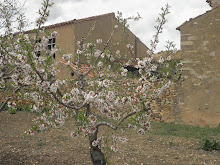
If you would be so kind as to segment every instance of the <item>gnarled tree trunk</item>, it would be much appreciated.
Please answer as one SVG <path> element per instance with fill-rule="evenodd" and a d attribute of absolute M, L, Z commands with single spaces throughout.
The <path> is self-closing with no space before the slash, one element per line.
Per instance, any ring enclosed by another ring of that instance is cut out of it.
<path fill-rule="evenodd" d="M 90 151 L 91 159 L 93 163 L 93 165 L 106 165 L 106 161 L 105 160 L 104 155 L 101 150 L 97 147 L 95 147 L 91 145 L 90 146 Z"/>
<path fill-rule="evenodd" d="M 91 159 L 93 163 L 93 165 L 106 165 L 106 163 L 104 155 L 101 150 L 101 149 L 97 147 L 99 146 L 93 146 L 92 143 L 94 140 L 98 140 L 97 139 L 98 128 L 94 134 L 92 134 L 94 135 L 89 137 L 90 147 L 90 153 Z"/>

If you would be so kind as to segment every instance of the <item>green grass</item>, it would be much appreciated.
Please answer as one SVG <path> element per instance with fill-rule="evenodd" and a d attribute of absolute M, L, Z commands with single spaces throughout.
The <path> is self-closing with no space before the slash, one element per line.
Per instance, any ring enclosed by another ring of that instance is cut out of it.
<path fill-rule="evenodd" d="M 220 127 L 214 128 L 206 127 L 202 127 L 194 126 L 184 125 L 169 123 L 159 123 L 153 122 L 151 123 L 152 127 L 149 133 L 154 135 L 171 136 L 181 137 L 188 138 L 202 139 L 207 138 L 214 137 L 219 138 L 220 136 Z"/>

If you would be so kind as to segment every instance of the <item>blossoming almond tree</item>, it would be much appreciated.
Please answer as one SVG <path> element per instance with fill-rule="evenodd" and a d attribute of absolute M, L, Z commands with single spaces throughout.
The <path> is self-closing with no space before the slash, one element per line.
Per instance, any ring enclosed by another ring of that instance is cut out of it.
<path fill-rule="evenodd" d="M 47 35 L 42 26 L 47 19 L 49 12 L 48 8 L 52 5 L 49 0 L 43 0 L 42 9 L 38 11 L 40 16 L 36 22 L 37 28 L 34 40 L 31 40 L 29 36 L 21 31 L 18 33 L 1 36 L 0 41 L 0 80 L 1 90 L 7 90 L 9 95 L 0 108 L 1 111 L 6 104 L 11 108 L 16 109 L 16 99 L 27 99 L 31 100 L 31 111 L 43 114 L 33 120 L 38 124 L 24 133 L 28 134 L 32 134 L 36 131 L 47 129 L 51 127 L 57 127 L 62 126 L 67 118 L 71 118 L 75 120 L 78 128 L 70 134 L 73 138 L 84 136 L 88 137 L 90 146 L 90 153 L 93 164 L 106 164 L 106 160 L 103 151 L 106 139 L 111 139 L 112 143 L 110 147 L 112 151 L 118 152 L 118 142 L 123 142 L 127 141 L 126 137 L 120 137 L 116 135 L 111 136 L 104 136 L 99 134 L 101 128 L 107 127 L 113 130 L 120 130 L 135 129 L 138 134 L 143 135 L 150 127 L 150 118 L 153 113 L 151 106 L 152 100 L 156 99 L 162 92 L 172 84 L 167 77 L 167 73 L 161 74 L 160 85 L 155 86 L 158 82 L 158 77 L 153 74 L 159 66 L 167 64 L 170 60 L 170 50 L 166 58 L 161 57 L 158 61 L 153 63 L 155 49 L 158 42 L 158 36 L 162 31 L 162 27 L 166 20 L 165 16 L 169 13 L 169 5 L 162 9 L 162 13 L 158 19 L 157 32 L 154 38 L 151 42 L 151 49 L 147 52 L 145 59 L 131 59 L 125 64 L 128 66 L 135 62 L 140 75 L 138 84 L 132 84 L 130 79 L 127 75 L 129 71 L 126 69 L 124 64 L 120 63 L 120 58 L 123 53 L 118 50 L 114 53 L 108 50 L 109 45 L 116 30 L 120 27 L 125 27 L 127 19 L 122 19 L 119 13 L 118 21 L 114 27 L 110 36 L 106 43 L 102 43 L 102 39 L 99 38 L 93 43 L 87 41 L 87 37 L 94 31 L 95 24 L 91 29 L 86 37 L 77 42 L 78 48 L 74 55 L 68 54 L 63 54 L 63 60 L 65 64 L 73 70 L 75 79 L 66 81 L 55 78 L 59 68 L 53 58 L 53 54 L 59 50 L 55 47 L 50 51 L 46 49 L 49 38 L 58 36 L 57 32 Z M 82 70 L 82 58 L 86 58 L 87 70 Z M 41 42 L 37 42 L 40 33 L 45 33 L 44 37 Z M 36 52 L 41 51 L 46 52 L 47 56 L 38 56 Z M 128 43 L 126 48 L 132 53 L 133 46 Z M 126 122 L 131 116 L 136 121 L 131 123 Z M 141 16 L 127 18 L 137 20 Z M 97 45 L 103 45 L 103 49 L 97 49 Z M 75 70 L 72 66 L 76 66 Z"/>

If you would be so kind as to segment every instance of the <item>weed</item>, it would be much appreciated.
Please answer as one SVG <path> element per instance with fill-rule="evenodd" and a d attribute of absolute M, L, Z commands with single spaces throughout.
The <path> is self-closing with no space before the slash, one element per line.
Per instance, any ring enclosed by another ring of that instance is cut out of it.
<path fill-rule="evenodd" d="M 213 138 L 208 138 L 210 139 L 203 139 L 201 142 L 201 149 L 205 150 L 205 151 L 220 150 L 220 141 L 217 141 L 217 140 Z"/>
<path fill-rule="evenodd" d="M 174 142 L 170 141 L 168 143 L 169 147 L 170 145 L 171 147 L 176 145 Z"/>
<path fill-rule="evenodd" d="M 11 114 L 16 114 L 17 112 L 15 109 L 11 108 L 9 110 L 10 115 Z"/>

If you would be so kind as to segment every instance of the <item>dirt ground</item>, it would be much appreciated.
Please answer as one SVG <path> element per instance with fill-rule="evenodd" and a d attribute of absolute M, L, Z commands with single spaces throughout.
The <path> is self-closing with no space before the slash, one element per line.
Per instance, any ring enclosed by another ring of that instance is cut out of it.
<path fill-rule="evenodd" d="M 70 137 L 70 133 L 74 128 L 71 120 L 67 121 L 63 127 L 57 129 L 53 128 L 43 132 L 30 136 L 24 135 L 24 131 L 30 127 L 32 123 L 31 120 L 34 118 L 35 114 L 31 114 L 27 112 L 19 112 L 16 114 L 12 115 L 5 111 L 0 112 L 0 165 L 19 165 L 17 164 L 31 165 L 37 164 L 42 165 L 56 165 L 60 164 L 69 165 L 90 165 L 89 147 L 87 138 L 81 137 L 77 139 L 73 139 Z M 119 132 L 118 134 L 124 137 L 125 136 L 130 140 L 119 145 L 119 151 L 116 153 L 111 152 L 108 154 L 112 165 L 179 165 L 220 165 L 220 151 L 207 152 L 199 149 L 199 141 L 194 139 L 189 139 L 177 137 L 153 135 L 149 134 L 142 136 L 135 133 L 135 131 L 131 131 L 123 133 Z M 110 130 L 104 130 L 105 132 Z"/>

